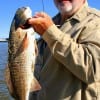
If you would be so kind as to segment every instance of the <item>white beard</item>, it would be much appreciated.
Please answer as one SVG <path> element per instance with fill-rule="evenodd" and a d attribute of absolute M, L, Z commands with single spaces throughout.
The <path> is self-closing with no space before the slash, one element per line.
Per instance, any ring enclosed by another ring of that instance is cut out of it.
<path fill-rule="evenodd" d="M 68 6 L 64 6 L 64 7 L 59 6 L 58 8 L 61 13 L 70 13 L 72 11 L 73 7 L 72 5 Z"/>

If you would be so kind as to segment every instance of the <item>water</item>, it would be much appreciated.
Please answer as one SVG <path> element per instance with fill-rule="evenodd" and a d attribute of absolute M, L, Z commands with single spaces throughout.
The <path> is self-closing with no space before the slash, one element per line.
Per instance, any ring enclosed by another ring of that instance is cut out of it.
<path fill-rule="evenodd" d="M 7 87 L 5 83 L 4 76 L 4 70 L 7 63 L 7 57 L 8 53 L 7 55 L 8 49 L 7 51 L 8 47 L 8 43 L 6 42 L 0 42 L 0 100 L 12 100 L 12 99 L 9 94 Z"/>

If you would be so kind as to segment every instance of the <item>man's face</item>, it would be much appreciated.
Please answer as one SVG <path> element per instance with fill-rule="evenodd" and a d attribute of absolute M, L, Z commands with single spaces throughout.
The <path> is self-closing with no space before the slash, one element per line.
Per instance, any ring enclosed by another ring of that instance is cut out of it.
<path fill-rule="evenodd" d="M 74 13 L 81 7 L 85 0 L 54 0 L 54 2 L 56 6 L 62 15 L 63 14 L 73 14 Z"/>

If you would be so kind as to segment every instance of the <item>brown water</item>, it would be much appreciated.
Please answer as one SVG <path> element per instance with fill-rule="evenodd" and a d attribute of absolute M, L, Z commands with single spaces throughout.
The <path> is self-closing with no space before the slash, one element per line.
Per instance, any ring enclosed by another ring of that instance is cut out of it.
<path fill-rule="evenodd" d="M 0 100 L 13 100 L 9 94 L 7 87 L 5 83 L 4 76 L 4 72 L 5 66 L 7 63 L 7 57 L 8 53 L 7 55 L 8 43 L 6 42 L 0 42 Z"/>

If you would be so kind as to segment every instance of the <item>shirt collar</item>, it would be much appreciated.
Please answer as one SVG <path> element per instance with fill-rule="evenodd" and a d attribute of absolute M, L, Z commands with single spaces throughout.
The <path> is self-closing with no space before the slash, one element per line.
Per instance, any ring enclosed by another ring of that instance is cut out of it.
<path fill-rule="evenodd" d="M 67 21 L 73 19 L 77 21 L 78 22 L 82 21 L 88 14 L 89 10 L 88 12 L 89 8 L 88 10 L 88 5 L 87 0 L 86 1 L 79 11 L 77 11 L 77 13 L 73 15 L 73 16 L 66 20 Z M 57 15 L 53 17 L 53 20 L 55 24 L 59 24 L 59 22 L 61 18 L 61 16 L 59 12 Z"/>
<path fill-rule="evenodd" d="M 79 11 L 69 19 L 74 19 L 80 22 L 81 21 L 88 15 L 89 9 L 88 10 L 88 5 L 87 1 L 86 1 Z"/>

